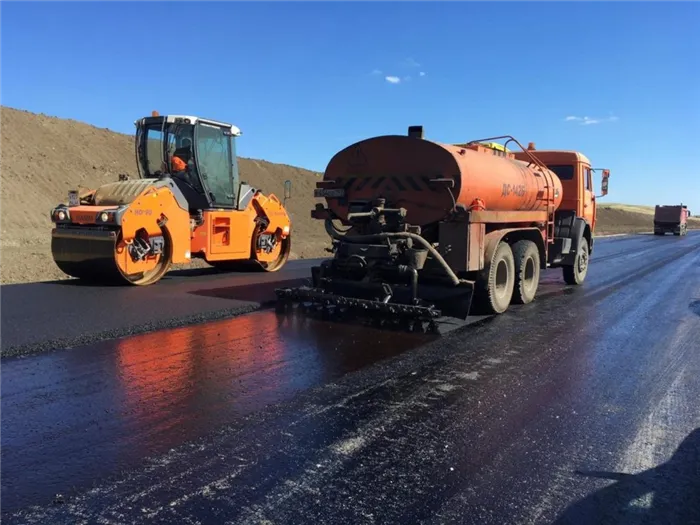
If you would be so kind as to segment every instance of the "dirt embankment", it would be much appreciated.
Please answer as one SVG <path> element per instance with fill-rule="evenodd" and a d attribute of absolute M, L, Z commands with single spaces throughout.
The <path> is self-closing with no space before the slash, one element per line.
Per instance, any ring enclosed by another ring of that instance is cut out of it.
<path fill-rule="evenodd" d="M 54 264 L 50 252 L 50 231 L 52 226 L 48 214 L 52 207 L 65 200 L 69 190 L 81 187 L 95 187 L 103 183 L 115 181 L 120 173 L 135 174 L 133 137 L 72 120 L 63 119 L 2 107 L 0 116 L 1 236 L 0 279 L 2 283 L 27 282 L 67 278 Z M 293 258 L 328 256 L 324 249 L 330 244 L 322 225 L 309 217 L 314 205 L 313 189 L 320 174 L 300 168 L 259 160 L 240 158 L 240 170 L 242 179 L 259 187 L 264 191 L 282 196 L 284 180 L 292 180 L 293 193 L 288 205 L 293 221 Z M 644 210 L 637 212 L 620 205 L 601 205 L 597 234 L 607 234 L 651 231 L 653 217 Z M 691 219 L 691 227 L 700 228 L 700 219 Z M 202 262 L 195 262 L 195 266 L 208 266 Z"/>

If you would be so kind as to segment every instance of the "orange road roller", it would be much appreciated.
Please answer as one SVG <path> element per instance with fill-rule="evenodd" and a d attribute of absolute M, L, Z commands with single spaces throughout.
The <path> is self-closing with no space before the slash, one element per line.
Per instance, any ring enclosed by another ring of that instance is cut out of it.
<path fill-rule="evenodd" d="M 242 134 L 236 126 L 203 118 L 176 115 L 160 116 L 155 110 L 152 115 L 136 121 L 135 144 L 138 180 L 121 174 L 118 181 L 105 184 L 94 190 L 68 192 L 68 204 L 61 204 L 52 210 L 52 255 L 57 266 L 68 275 L 97 283 L 120 282 L 138 285 L 148 285 L 159 281 L 174 264 L 190 263 L 193 257 L 203 259 L 211 265 L 225 271 L 250 268 L 270 272 L 280 270 L 288 259 L 291 247 L 291 221 L 284 204 L 291 195 L 291 181 L 284 182 L 284 202 L 240 180 L 236 152 L 236 138 Z"/>

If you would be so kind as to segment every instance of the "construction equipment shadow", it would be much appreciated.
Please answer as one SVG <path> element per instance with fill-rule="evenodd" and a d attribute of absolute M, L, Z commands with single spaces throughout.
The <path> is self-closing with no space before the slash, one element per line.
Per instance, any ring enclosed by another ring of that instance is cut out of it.
<path fill-rule="evenodd" d="M 571 524 L 586 525 L 627 521 L 638 523 L 657 523 L 667 525 L 682 525 L 700 524 L 700 428 L 695 428 L 681 443 L 671 458 L 665 463 L 636 474 L 592 471 L 576 471 L 579 476 L 612 480 L 616 482 L 597 491 L 569 506 L 553 523 L 557 525 Z M 643 504 L 634 504 L 642 500 Z"/>

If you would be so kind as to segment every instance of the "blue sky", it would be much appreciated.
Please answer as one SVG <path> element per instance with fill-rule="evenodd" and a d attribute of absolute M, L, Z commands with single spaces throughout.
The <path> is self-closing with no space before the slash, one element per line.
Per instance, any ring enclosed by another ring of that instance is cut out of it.
<path fill-rule="evenodd" d="M 408 125 L 422 124 L 429 139 L 448 143 L 511 133 L 523 143 L 534 141 L 538 148 L 578 149 L 591 158 L 594 166 L 612 169 L 608 201 L 645 204 L 686 202 L 700 215 L 700 172 L 697 154 L 700 135 L 699 3 L 667 2 L 416 3 L 262 2 L 2 3 L 2 105 L 84 121 L 131 134 L 134 120 L 152 111 L 195 114 L 232 122 L 243 130 L 238 154 L 322 171 L 334 152 L 355 141 L 378 134 L 405 133 Z"/>

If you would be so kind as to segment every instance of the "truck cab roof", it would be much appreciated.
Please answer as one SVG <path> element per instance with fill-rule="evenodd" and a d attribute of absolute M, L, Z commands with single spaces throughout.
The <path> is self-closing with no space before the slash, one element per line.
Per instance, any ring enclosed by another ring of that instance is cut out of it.
<path fill-rule="evenodd" d="M 563 164 L 577 162 L 581 162 L 590 166 L 591 163 L 587 156 L 577 151 L 557 150 L 530 150 L 530 152 L 545 164 Z M 515 156 L 518 160 L 527 161 L 529 156 L 524 152 L 520 151 L 515 153 Z"/>

